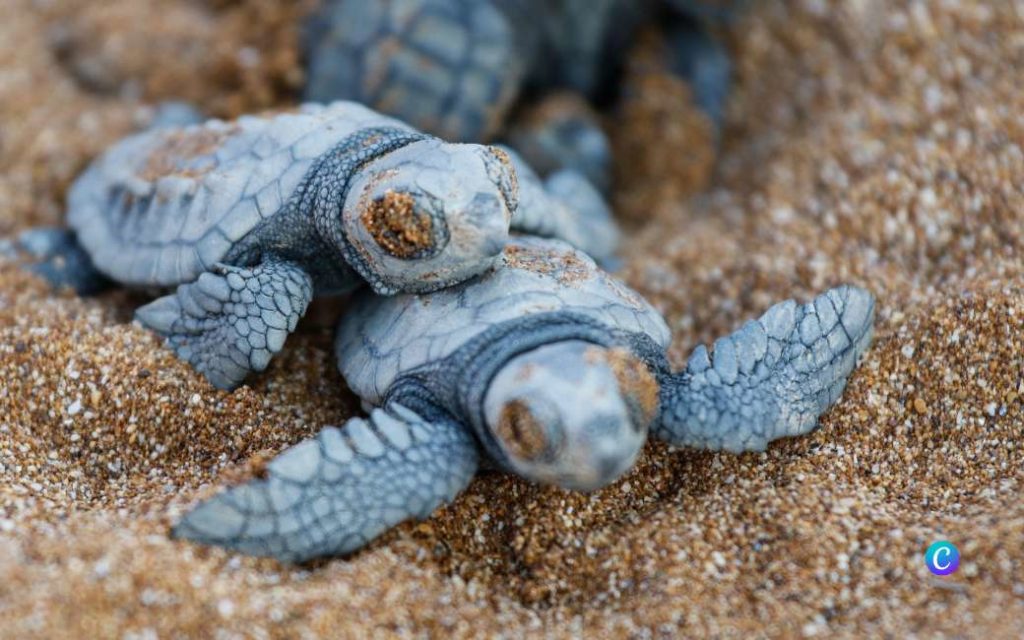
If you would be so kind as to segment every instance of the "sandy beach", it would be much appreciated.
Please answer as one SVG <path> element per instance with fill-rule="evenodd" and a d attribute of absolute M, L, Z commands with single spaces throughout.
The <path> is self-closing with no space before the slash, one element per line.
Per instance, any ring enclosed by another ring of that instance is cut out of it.
<path fill-rule="evenodd" d="M 195 501 L 284 448 L 359 411 L 332 361 L 332 323 L 343 303 L 318 303 L 270 369 L 233 394 L 217 391 L 130 319 L 146 296 L 118 290 L 88 299 L 54 292 L 10 262 L 0 262 L 0 638 L 618 637 L 1018 637 L 1024 624 L 1024 3 L 1018 0 L 794 0 L 763 2 L 724 35 L 735 56 L 736 80 L 714 169 L 694 167 L 712 156 L 679 127 L 668 135 L 651 118 L 666 111 L 656 82 L 613 120 L 629 234 L 622 277 L 662 311 L 674 333 L 673 362 L 787 297 L 803 298 L 845 281 L 867 287 L 879 298 L 875 342 L 841 399 L 813 434 L 771 445 L 766 453 L 736 456 L 647 446 L 637 467 L 616 484 L 589 496 L 541 487 L 505 475 L 482 474 L 458 500 L 423 523 L 405 523 L 353 557 L 295 567 L 170 540 L 168 526 Z M 185 99 L 220 117 L 292 105 L 303 82 L 295 22 L 311 3 L 232 0 L 7 0 L 0 23 L 0 235 L 62 220 L 65 189 L 96 153 L 147 122 L 160 100 Z M 935 540 L 951 540 L 963 555 L 958 573 L 941 579 L 928 573 L 923 551 Z M 633 154 L 684 160 L 642 163 Z"/>

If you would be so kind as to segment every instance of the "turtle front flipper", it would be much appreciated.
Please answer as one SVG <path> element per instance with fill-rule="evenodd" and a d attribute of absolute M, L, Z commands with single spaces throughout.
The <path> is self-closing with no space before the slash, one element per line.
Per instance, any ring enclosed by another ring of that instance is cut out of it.
<path fill-rule="evenodd" d="M 515 151 L 504 147 L 517 173 L 519 188 L 519 202 L 511 222 L 512 230 L 537 236 L 560 239 L 583 251 L 600 263 L 613 258 L 619 237 L 619 232 L 609 208 L 596 188 L 578 171 L 567 169 L 556 172 L 544 182 Z"/>
<path fill-rule="evenodd" d="M 257 266 L 248 269 L 219 264 L 214 273 L 203 273 L 196 282 L 180 285 L 175 293 L 161 298 L 137 310 L 136 317 L 143 325 L 166 337 L 168 344 L 180 358 L 190 363 L 215 386 L 222 389 L 234 389 L 251 373 L 264 370 L 272 357 L 282 349 L 286 338 L 294 329 L 312 299 L 313 289 L 311 276 L 297 264 L 269 257 Z"/>
<path fill-rule="evenodd" d="M 78 242 L 73 231 L 67 229 L 47 227 L 26 230 L 12 240 L 0 240 L 0 255 L 9 254 L 16 259 L 21 254 L 27 254 L 29 261 L 25 268 L 48 281 L 56 289 L 69 286 L 80 295 L 89 295 L 101 292 L 112 284 L 110 280 L 95 268 L 90 257 Z"/>
<path fill-rule="evenodd" d="M 868 348 L 872 334 L 874 299 L 866 290 L 846 285 L 830 290 L 804 306 L 791 300 L 775 305 L 756 321 L 750 321 L 736 333 L 715 342 L 713 360 L 703 345 L 692 353 L 685 371 L 662 380 L 660 417 L 651 428 L 652 436 L 675 445 L 735 452 L 764 450 L 768 442 L 783 437 L 805 434 L 816 428 L 818 419 L 838 398 L 860 355 Z"/>
<path fill-rule="evenodd" d="M 388 529 L 410 518 L 427 518 L 438 506 L 453 499 L 470 481 L 478 466 L 477 448 L 471 432 L 453 419 L 428 421 L 400 405 L 390 404 L 387 410 L 375 409 L 368 418 L 352 418 L 341 428 L 327 427 L 316 436 L 291 447 L 267 464 L 266 476 L 226 490 L 201 504 L 185 515 L 173 529 L 173 537 L 230 548 L 253 555 L 268 556 L 292 563 L 355 551 Z"/>

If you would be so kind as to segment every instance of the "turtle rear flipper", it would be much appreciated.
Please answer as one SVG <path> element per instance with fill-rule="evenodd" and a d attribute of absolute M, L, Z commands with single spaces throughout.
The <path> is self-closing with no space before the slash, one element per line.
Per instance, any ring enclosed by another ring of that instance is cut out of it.
<path fill-rule="evenodd" d="M 715 342 L 713 362 L 704 345 L 695 349 L 685 370 L 662 381 L 661 415 L 652 429 L 652 435 L 673 445 L 738 452 L 763 450 L 774 439 L 808 433 L 816 427 L 818 418 L 837 400 L 860 355 L 865 351 L 871 339 L 874 305 L 870 292 L 845 285 L 831 290 L 802 306 L 791 300 L 775 305 L 756 321 L 749 322 L 736 333 Z"/>
<path fill-rule="evenodd" d="M 290 448 L 269 463 L 266 477 L 231 488 L 204 502 L 185 515 L 173 529 L 174 537 L 294 562 L 355 551 L 386 530 L 410 518 L 425 518 L 442 504 L 453 499 L 469 482 L 476 470 L 478 454 L 473 436 L 464 426 L 452 420 L 427 421 L 400 405 L 390 404 L 387 410 L 375 409 L 368 418 L 352 418 L 341 428 L 327 427 L 316 436 Z"/>
<path fill-rule="evenodd" d="M 311 277 L 299 265 L 274 258 L 269 258 L 256 267 L 246 268 L 218 265 L 216 273 L 203 273 L 196 282 L 179 286 L 176 293 L 162 297 L 138 309 L 135 316 L 142 324 L 166 337 L 168 344 L 180 358 L 189 362 L 215 386 L 224 389 L 231 389 L 239 385 L 248 374 L 265 370 L 272 356 L 280 351 L 288 334 L 294 330 L 312 298 L 313 290 Z"/>

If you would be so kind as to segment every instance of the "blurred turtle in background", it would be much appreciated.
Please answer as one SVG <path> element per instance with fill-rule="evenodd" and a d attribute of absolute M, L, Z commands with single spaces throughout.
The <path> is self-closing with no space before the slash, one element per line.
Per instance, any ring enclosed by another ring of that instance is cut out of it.
<path fill-rule="evenodd" d="M 484 141 L 499 137 L 509 142 L 543 176 L 563 168 L 577 171 L 605 193 L 610 187 L 612 150 L 594 109 L 612 106 L 618 97 L 620 77 L 626 55 L 644 25 L 658 24 L 664 41 L 664 68 L 689 84 L 691 100 L 718 129 L 732 73 L 729 56 L 709 30 L 733 19 L 744 2 L 685 0 L 658 2 L 651 0 L 387 0 L 327 0 L 309 20 L 304 38 L 308 69 L 307 100 L 351 99 L 398 117 L 419 128 L 453 140 Z"/>

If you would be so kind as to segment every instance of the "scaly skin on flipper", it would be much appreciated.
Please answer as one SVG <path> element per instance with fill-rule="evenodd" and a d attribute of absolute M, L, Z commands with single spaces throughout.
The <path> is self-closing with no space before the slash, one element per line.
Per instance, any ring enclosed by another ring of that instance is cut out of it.
<path fill-rule="evenodd" d="M 544 182 L 545 191 L 554 201 L 566 204 L 564 219 L 548 237 L 563 240 L 591 255 L 602 267 L 610 269 L 615 260 L 615 253 L 620 243 L 621 235 L 611 210 L 601 195 L 583 175 L 572 169 L 562 169 L 549 175 Z"/>
<path fill-rule="evenodd" d="M 218 388 L 230 389 L 241 383 L 249 373 L 263 371 L 282 348 L 287 337 L 296 327 L 313 296 L 313 283 L 309 275 L 295 264 L 269 257 L 257 267 L 250 269 L 220 265 L 215 265 L 215 271 L 202 274 L 195 283 L 180 285 L 176 293 L 161 298 L 137 310 L 136 316 L 144 325 L 166 337 L 168 344 L 180 358 L 188 362 Z"/>
<path fill-rule="evenodd" d="M 857 359 L 870 342 L 875 301 L 863 289 L 847 286 L 831 290 L 802 306 L 791 300 L 775 305 L 756 321 L 751 321 L 735 333 L 715 342 L 713 359 L 702 345 L 693 352 L 684 371 L 662 380 L 662 414 L 651 435 L 675 445 L 735 452 L 763 450 L 769 442 L 778 438 L 808 433 L 816 427 L 818 417 L 837 400 Z"/>
<path fill-rule="evenodd" d="M 340 428 L 326 427 L 318 436 L 291 447 L 268 464 L 265 476 L 227 490 L 191 510 L 172 530 L 175 537 L 226 547 L 254 555 L 272 556 L 284 561 L 299 562 L 317 557 L 349 553 L 361 547 L 392 526 L 410 518 L 425 518 L 443 503 L 451 501 L 469 482 L 477 468 L 477 452 L 471 433 L 441 416 L 430 422 L 398 404 L 373 411 L 367 419 L 353 418 Z"/>
<path fill-rule="evenodd" d="M 351 421 L 343 431 L 354 444 L 335 457 L 324 440 L 343 441 L 337 429 L 295 446 L 271 463 L 269 479 L 251 481 L 197 506 L 175 530 L 177 536 L 289 560 L 353 551 L 395 522 L 428 514 L 432 505 L 452 499 L 476 468 L 481 452 L 492 465 L 532 480 L 587 492 L 610 483 L 632 465 L 648 433 L 671 443 L 737 451 L 761 448 L 772 439 L 807 433 L 836 398 L 870 338 L 873 302 L 869 293 L 849 286 L 831 290 L 808 305 L 784 302 L 731 336 L 717 342 L 712 366 L 704 349 L 698 349 L 684 372 L 672 373 L 666 355 L 670 334 L 661 317 L 639 296 L 597 268 L 592 259 L 558 241 L 516 237 L 506 248 L 501 264 L 476 279 L 428 295 L 358 296 L 339 327 L 337 345 L 340 367 L 349 385 L 368 405 L 386 407 Z M 392 429 L 415 424 L 421 416 L 429 424 L 427 444 L 393 456 L 381 443 Z"/>

